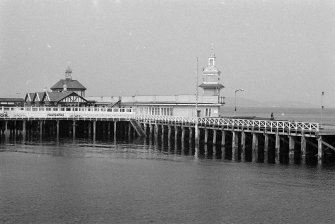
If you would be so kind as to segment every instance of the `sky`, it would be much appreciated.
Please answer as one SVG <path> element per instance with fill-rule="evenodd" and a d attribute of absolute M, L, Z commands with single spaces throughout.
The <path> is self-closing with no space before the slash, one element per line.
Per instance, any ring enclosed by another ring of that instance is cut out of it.
<path fill-rule="evenodd" d="M 42 91 L 49 88 L 59 80 L 65 77 L 65 69 L 70 63 L 73 78 L 80 81 L 87 89 L 87 96 L 142 95 L 161 95 L 194 94 L 196 90 L 196 57 L 199 59 L 198 68 L 200 82 L 202 69 L 206 64 L 212 48 L 215 50 L 217 67 L 222 71 L 221 80 L 224 87 L 220 95 L 234 98 L 234 90 L 244 88 L 245 92 L 238 92 L 239 97 L 265 102 L 278 101 L 291 101 L 319 105 L 323 102 L 326 107 L 335 107 L 335 10 L 335 1 L 327 0 L 165 0 L 0 0 L 0 97 L 10 97 L 22 96 L 27 92 Z M 325 94 L 321 101 L 322 90 Z"/>

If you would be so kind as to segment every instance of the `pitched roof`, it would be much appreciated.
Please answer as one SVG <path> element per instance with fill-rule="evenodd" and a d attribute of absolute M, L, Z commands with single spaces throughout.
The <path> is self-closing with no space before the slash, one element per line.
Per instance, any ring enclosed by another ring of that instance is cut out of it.
<path fill-rule="evenodd" d="M 67 89 L 70 90 L 86 90 L 86 89 L 80 82 L 76 80 L 70 79 L 66 78 L 68 79 L 62 79 L 60 80 L 55 84 L 51 87 L 51 90 L 55 91 L 56 90 L 63 89 L 64 85 L 66 84 Z"/>
<path fill-rule="evenodd" d="M 85 101 L 87 101 L 86 99 L 80 96 L 76 93 L 72 91 L 66 91 L 62 92 L 46 92 L 46 96 L 44 96 L 49 98 L 49 102 L 58 102 L 65 98 L 69 96 L 74 95 L 78 97 L 79 97 Z M 47 101 L 45 98 L 44 101 Z"/>
<path fill-rule="evenodd" d="M 27 93 L 25 97 L 25 101 L 28 102 L 34 101 L 33 100 L 35 93 Z"/>
<path fill-rule="evenodd" d="M 42 101 L 44 97 L 45 93 L 46 92 L 36 92 L 33 98 L 33 101 Z"/>
<path fill-rule="evenodd" d="M 51 102 L 57 102 L 62 99 L 72 94 L 74 92 L 70 91 L 67 91 L 63 92 L 47 92 L 46 94 L 50 101 Z"/>

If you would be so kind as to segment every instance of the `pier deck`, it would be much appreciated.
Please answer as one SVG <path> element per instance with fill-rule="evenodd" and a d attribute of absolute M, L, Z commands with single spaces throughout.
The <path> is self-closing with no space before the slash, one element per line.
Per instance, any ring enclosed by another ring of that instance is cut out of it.
<path fill-rule="evenodd" d="M 231 148 L 233 161 L 246 157 L 246 151 L 250 144 L 253 154 L 253 159 L 258 162 L 260 157 L 266 162 L 270 150 L 275 150 L 275 157 L 277 161 L 282 153 L 296 154 L 303 157 L 308 154 L 316 155 L 321 161 L 327 153 L 335 153 L 335 126 L 326 125 L 320 126 L 320 124 L 315 122 L 285 121 L 280 120 L 258 119 L 217 118 L 209 117 L 182 117 L 138 114 L 131 108 L 92 108 L 70 107 L 2 107 L 0 110 L 0 122 L 2 134 L 7 136 L 15 130 L 15 134 L 18 130 L 24 138 L 28 128 L 37 130 L 42 137 L 47 125 L 50 133 L 57 133 L 57 139 L 63 127 L 75 138 L 77 132 L 85 132 L 89 136 L 93 135 L 94 140 L 100 125 L 103 133 L 111 133 L 111 122 L 114 130 L 113 133 L 117 133 L 120 127 L 123 133 L 130 133 L 133 129 L 140 136 L 167 136 L 169 140 L 174 135 L 174 140 L 184 142 L 187 138 L 198 146 L 200 143 L 216 145 L 220 144 L 223 148 Z"/>

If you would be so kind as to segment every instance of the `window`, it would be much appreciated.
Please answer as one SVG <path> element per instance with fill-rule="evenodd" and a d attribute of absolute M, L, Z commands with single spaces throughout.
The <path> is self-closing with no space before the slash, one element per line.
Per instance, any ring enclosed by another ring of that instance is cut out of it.
<path fill-rule="evenodd" d="M 206 108 L 205 113 L 206 111 L 205 115 L 208 117 L 212 116 L 211 115 L 211 108 Z"/>

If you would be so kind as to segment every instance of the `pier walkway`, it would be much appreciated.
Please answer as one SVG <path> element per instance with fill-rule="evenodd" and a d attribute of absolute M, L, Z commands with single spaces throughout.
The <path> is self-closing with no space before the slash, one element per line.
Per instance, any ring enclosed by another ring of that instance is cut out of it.
<path fill-rule="evenodd" d="M 101 127 L 101 132 L 115 135 L 121 127 L 123 134 L 136 133 L 140 136 L 158 137 L 159 136 L 166 137 L 170 140 L 185 142 L 188 138 L 191 144 L 203 144 L 220 145 L 222 155 L 226 153 L 226 150 L 231 151 L 231 160 L 244 160 L 247 156 L 247 151 L 251 150 L 252 160 L 258 162 L 267 162 L 271 155 L 273 149 L 273 157 L 277 161 L 281 160 L 280 154 L 285 154 L 303 157 L 307 155 L 317 156 L 321 160 L 330 152 L 335 153 L 335 127 L 325 126 L 320 127 L 320 123 L 312 122 L 290 121 L 251 119 L 218 118 L 206 117 L 185 117 L 150 115 L 139 114 L 132 108 L 56 107 L 0 107 L 0 132 L 6 136 L 13 130 L 19 131 L 25 140 L 27 130 L 37 130 L 41 137 L 47 129 L 58 137 L 60 132 L 65 130 L 74 137 L 80 132 L 94 139 L 97 134 L 97 121 Z"/>

